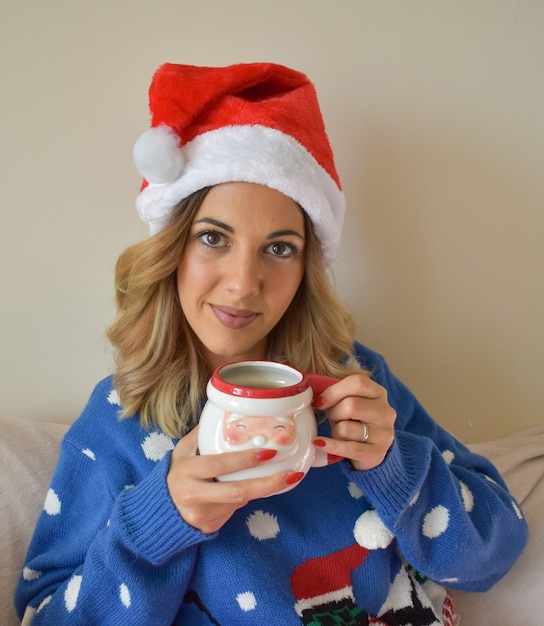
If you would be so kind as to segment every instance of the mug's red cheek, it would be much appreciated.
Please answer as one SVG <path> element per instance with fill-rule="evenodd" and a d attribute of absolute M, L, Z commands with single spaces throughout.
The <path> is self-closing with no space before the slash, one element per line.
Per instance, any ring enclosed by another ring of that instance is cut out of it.
<path fill-rule="evenodd" d="M 240 445 L 248 441 L 249 438 L 246 432 L 233 429 L 226 428 L 224 431 L 224 441 L 232 445 Z"/>
<path fill-rule="evenodd" d="M 278 445 L 288 445 L 294 442 L 294 434 L 284 431 L 281 432 L 274 434 L 273 439 Z"/>

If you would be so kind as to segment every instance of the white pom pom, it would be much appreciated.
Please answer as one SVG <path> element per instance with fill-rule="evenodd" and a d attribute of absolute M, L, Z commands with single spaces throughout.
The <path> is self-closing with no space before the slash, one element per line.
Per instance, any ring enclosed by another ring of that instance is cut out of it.
<path fill-rule="evenodd" d="M 387 548 L 394 539 L 394 535 L 385 527 L 376 510 L 371 509 L 367 511 L 360 516 L 356 522 L 354 529 L 354 535 L 355 539 L 359 545 L 370 550 L 383 549 Z"/>
<path fill-rule="evenodd" d="M 133 157 L 136 167 L 145 180 L 152 184 L 162 184 L 172 182 L 181 176 L 184 165 L 184 157 L 178 145 L 179 139 L 175 132 L 165 125 L 146 130 L 135 143 L 133 150 Z"/>

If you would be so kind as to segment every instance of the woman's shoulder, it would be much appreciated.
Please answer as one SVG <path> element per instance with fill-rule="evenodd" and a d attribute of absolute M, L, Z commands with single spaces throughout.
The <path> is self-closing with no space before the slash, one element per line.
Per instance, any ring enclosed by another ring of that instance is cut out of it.
<path fill-rule="evenodd" d="M 99 446 L 103 449 L 110 447 L 117 448 L 131 442 L 143 440 L 146 434 L 140 423 L 139 415 L 125 417 L 121 416 L 122 408 L 119 396 L 114 384 L 113 376 L 108 376 L 100 381 L 94 388 L 83 410 L 80 415 L 71 426 L 65 439 L 79 444 Z"/>
<path fill-rule="evenodd" d="M 383 373 L 383 369 L 387 367 L 384 357 L 379 353 L 358 341 L 354 341 L 353 348 L 353 353 L 358 362 L 364 370 L 368 371 L 373 376 L 375 376 Z"/>
<path fill-rule="evenodd" d="M 399 405 L 395 408 L 408 406 L 412 407 L 417 401 L 414 395 L 411 391 L 392 371 L 383 355 L 368 347 L 359 342 L 354 342 L 353 349 L 353 354 L 362 368 L 367 371 L 372 379 L 387 389 L 388 395 L 390 402 Z"/>
<path fill-rule="evenodd" d="M 98 417 L 101 421 L 110 420 L 118 421 L 120 412 L 122 409 L 118 393 L 115 388 L 113 376 L 110 375 L 98 382 L 94 388 L 78 421 L 92 421 Z"/>

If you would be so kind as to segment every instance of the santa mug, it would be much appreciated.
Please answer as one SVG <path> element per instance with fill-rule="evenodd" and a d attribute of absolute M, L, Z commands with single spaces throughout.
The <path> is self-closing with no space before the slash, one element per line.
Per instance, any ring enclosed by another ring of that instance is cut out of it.
<path fill-rule="evenodd" d="M 278 452 L 271 462 L 218 477 L 222 481 L 261 477 L 284 471 L 290 471 L 307 473 L 311 466 L 322 466 L 327 464 L 327 455 L 311 444 L 317 433 L 317 424 L 311 401 L 338 380 L 331 377 L 303 372 L 284 364 L 268 361 L 243 361 L 221 366 L 215 370 L 207 385 L 207 401 L 202 412 L 199 425 L 198 444 L 200 454 L 212 454 L 256 448 L 272 449 Z"/>

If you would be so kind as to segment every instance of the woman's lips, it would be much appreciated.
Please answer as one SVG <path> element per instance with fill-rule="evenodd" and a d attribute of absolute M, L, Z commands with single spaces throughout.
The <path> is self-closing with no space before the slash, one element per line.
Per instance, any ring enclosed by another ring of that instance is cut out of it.
<path fill-rule="evenodd" d="M 225 306 L 214 305 L 210 305 L 213 312 L 217 319 L 226 327 L 232 329 L 240 329 L 250 325 L 259 314 L 250 310 L 243 310 Z"/>

